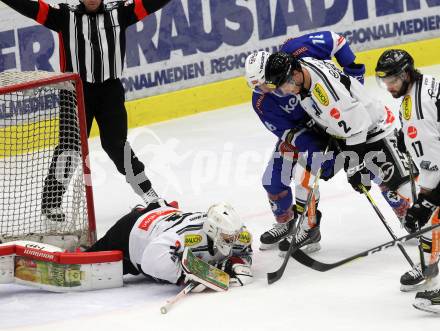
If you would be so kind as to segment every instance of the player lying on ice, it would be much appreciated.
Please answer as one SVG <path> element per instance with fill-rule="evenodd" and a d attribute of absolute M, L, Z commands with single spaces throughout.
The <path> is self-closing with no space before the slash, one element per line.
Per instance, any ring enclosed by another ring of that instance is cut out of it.
<path fill-rule="evenodd" d="M 163 200 L 151 203 L 145 208 L 136 208 L 116 222 L 114 226 L 108 230 L 106 234 L 86 251 L 91 252 L 110 250 L 121 250 L 124 256 L 123 267 L 123 273 L 136 275 L 141 273 L 155 280 L 178 284 L 184 283 L 185 275 L 182 271 L 181 258 L 185 248 L 190 248 L 195 255 L 207 263 L 217 266 L 229 274 L 231 285 L 242 286 L 252 282 L 251 262 L 252 251 L 251 246 L 252 238 L 236 212 L 229 204 L 221 203 L 212 205 L 206 213 L 200 212 L 183 212 L 169 205 Z"/>
<path fill-rule="evenodd" d="M 440 118 L 440 85 L 438 80 L 429 75 L 423 75 L 414 67 L 414 60 L 408 52 L 400 49 L 391 49 L 384 52 L 378 60 L 376 68 L 376 77 L 381 86 L 386 88 L 394 98 L 403 98 L 400 110 L 403 132 L 399 146 L 403 152 L 410 153 L 411 157 L 420 168 L 418 183 L 420 190 L 416 200 L 407 213 L 404 224 L 406 229 L 412 233 L 423 227 L 429 226 L 430 220 L 433 225 L 439 223 L 440 189 L 440 176 L 438 166 L 440 162 L 440 144 L 439 140 L 440 132 L 439 122 Z M 422 237 L 425 265 L 419 264 L 417 268 L 405 275 L 405 281 L 415 289 L 420 289 L 433 284 L 426 284 L 425 280 L 435 279 L 438 274 L 438 267 L 440 247 L 440 230 L 434 229 L 430 236 Z M 440 313 L 440 289 L 417 293 L 414 306 L 419 309 L 436 313 Z"/>
<path fill-rule="evenodd" d="M 200 260 L 216 267 L 229 275 L 229 283 L 223 286 L 242 286 L 251 282 L 253 278 L 251 267 L 252 260 L 251 235 L 246 229 L 236 211 L 226 203 L 213 204 L 206 212 L 183 212 L 160 199 L 144 207 L 137 207 L 117 221 L 106 234 L 85 252 L 67 253 L 56 247 L 44 244 L 20 241 L 0 244 L 0 258 L 7 257 L 12 263 L 0 263 L 0 283 L 6 283 L 15 281 L 55 291 L 82 290 L 122 286 L 122 274 L 144 275 L 153 280 L 181 285 L 189 281 L 206 284 L 195 274 L 191 274 L 191 270 L 182 260 L 182 256 L 188 256 L 188 250 Z M 35 279 L 34 275 L 42 271 L 35 268 L 25 271 L 25 276 L 14 274 L 14 259 L 15 255 L 43 263 L 51 262 L 50 270 L 55 263 L 59 264 L 63 275 L 69 273 L 74 263 L 82 265 L 74 273 L 78 281 L 73 285 L 63 278 L 58 280 L 56 284 L 51 280 Z M 95 283 L 108 276 L 114 280 L 111 284 Z M 109 262 L 113 263 L 108 274 L 103 270 Z M 201 291 L 205 289 L 205 285 L 199 284 L 193 291 Z M 208 286 L 217 290 L 215 286 L 209 283 Z M 85 270 L 85 265 L 91 268 Z"/>

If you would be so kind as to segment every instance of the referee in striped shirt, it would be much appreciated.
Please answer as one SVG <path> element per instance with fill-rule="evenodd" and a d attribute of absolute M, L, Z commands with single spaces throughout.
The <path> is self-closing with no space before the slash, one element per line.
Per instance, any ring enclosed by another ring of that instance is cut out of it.
<path fill-rule="evenodd" d="M 60 58 L 60 68 L 62 72 L 74 72 L 79 74 L 83 82 L 88 136 L 95 118 L 99 127 L 102 147 L 112 160 L 121 174 L 125 175 L 127 181 L 146 203 L 153 201 L 158 197 L 144 171 L 144 165 L 136 156 L 127 143 L 126 153 L 130 153 L 130 169 L 124 169 L 124 150 L 127 139 L 127 115 L 124 103 L 125 99 L 124 90 L 120 79 L 122 75 L 126 46 L 125 29 L 165 6 L 171 0 L 133 0 L 105 3 L 101 0 L 82 0 L 76 5 L 61 3 L 57 5 L 49 5 L 43 0 L 0 0 L 18 12 L 57 32 L 59 36 Z M 55 150 L 48 176 L 45 181 L 42 198 L 42 212 L 49 220 L 64 221 L 64 214 L 61 208 L 62 196 L 67 188 L 55 178 L 57 158 L 65 151 L 78 149 L 79 132 L 73 132 L 69 122 L 77 120 L 62 110 L 68 101 L 70 92 L 63 90 L 60 94 L 60 142 Z"/>

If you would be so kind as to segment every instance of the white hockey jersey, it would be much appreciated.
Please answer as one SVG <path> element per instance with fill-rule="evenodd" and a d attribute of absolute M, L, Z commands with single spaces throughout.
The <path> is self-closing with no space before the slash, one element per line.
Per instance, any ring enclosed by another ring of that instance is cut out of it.
<path fill-rule="evenodd" d="M 366 88 L 355 79 L 348 76 L 341 72 L 332 61 L 319 60 L 311 58 L 302 58 L 299 63 L 309 71 L 311 79 L 311 87 L 307 96 L 302 96 L 300 103 L 306 111 L 328 134 L 346 140 L 346 145 L 355 145 L 365 142 L 369 143 L 377 141 L 388 135 L 395 127 L 395 121 L 392 112 L 381 102 L 368 92 Z"/>
<path fill-rule="evenodd" d="M 419 168 L 420 173 L 419 178 L 419 185 L 424 188 L 431 189 L 435 188 L 438 184 L 440 180 L 440 174 L 439 170 L 440 164 L 440 93 L 439 80 L 427 75 L 423 75 L 421 79 L 416 81 L 409 92 L 403 99 L 400 110 L 400 116 L 402 123 L 402 129 L 404 134 L 405 144 L 413 159 Z"/>
<path fill-rule="evenodd" d="M 183 213 L 179 210 L 168 206 L 164 206 L 150 211 L 138 218 L 130 233 L 129 242 L 129 253 L 132 264 L 145 274 L 156 279 L 176 283 L 182 275 L 182 269 L 179 254 L 183 253 L 184 247 L 190 247 L 193 253 L 198 257 L 211 264 L 224 260 L 226 256 L 214 249 L 212 240 L 206 235 L 202 228 L 204 221 L 207 217 L 206 213 Z M 250 265 L 252 251 L 251 246 L 252 238 L 249 232 L 244 228 L 232 250 L 232 255 L 241 257 Z"/>

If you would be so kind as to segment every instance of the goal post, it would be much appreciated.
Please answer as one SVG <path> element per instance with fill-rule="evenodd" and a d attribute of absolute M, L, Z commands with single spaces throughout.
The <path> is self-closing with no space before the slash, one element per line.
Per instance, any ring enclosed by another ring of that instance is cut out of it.
<path fill-rule="evenodd" d="M 96 229 L 90 171 L 88 157 L 87 130 L 82 83 L 77 74 L 58 73 L 36 71 L 32 72 L 0 72 L 0 240 L 5 242 L 20 239 L 40 241 L 70 249 L 83 245 L 92 245 L 96 240 Z"/>

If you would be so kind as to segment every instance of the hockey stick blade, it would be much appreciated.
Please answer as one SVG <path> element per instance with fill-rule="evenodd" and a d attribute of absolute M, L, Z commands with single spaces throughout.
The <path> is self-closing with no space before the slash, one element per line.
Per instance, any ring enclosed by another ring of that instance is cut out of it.
<path fill-rule="evenodd" d="M 424 233 L 431 231 L 436 228 L 440 226 L 440 224 L 436 224 L 411 234 L 409 234 L 375 247 L 362 252 L 334 263 L 326 263 L 315 260 L 300 250 L 296 250 L 292 255 L 293 258 L 300 263 L 308 267 L 317 271 L 324 272 L 335 268 L 350 262 L 356 259 L 368 256 L 386 249 L 390 248 L 419 236 Z"/>
<path fill-rule="evenodd" d="M 287 265 L 289 259 L 291 255 L 295 253 L 295 251 L 299 250 L 297 246 L 294 245 L 294 241 L 293 238 L 290 244 L 289 249 L 286 253 L 286 255 L 284 258 L 283 263 L 279 269 L 273 272 L 271 272 L 267 273 L 267 276 L 268 284 L 271 284 L 279 280 L 282 276 L 283 275 Z"/>
<path fill-rule="evenodd" d="M 174 297 L 168 300 L 167 301 L 160 309 L 160 310 L 162 314 L 166 314 L 175 303 L 182 298 L 192 290 L 199 284 L 195 282 L 191 282 L 182 290 Z"/>

